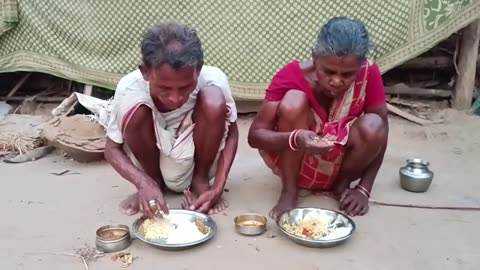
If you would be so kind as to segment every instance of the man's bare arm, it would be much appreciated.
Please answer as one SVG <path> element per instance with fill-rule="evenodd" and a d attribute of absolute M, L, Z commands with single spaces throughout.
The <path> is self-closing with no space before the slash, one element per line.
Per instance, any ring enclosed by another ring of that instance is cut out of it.
<path fill-rule="evenodd" d="M 144 172 L 137 168 L 126 154 L 123 149 L 122 145 L 116 143 L 107 137 L 107 140 L 105 148 L 105 158 L 111 165 L 120 175 L 131 183 L 138 189 L 139 189 L 150 181 L 145 176 Z"/>
<path fill-rule="evenodd" d="M 156 142 L 155 133 L 153 125 L 153 118 L 151 109 L 147 106 L 141 105 L 133 112 L 128 112 L 132 114 L 129 122 L 122 128 L 125 141 L 138 161 L 144 166 L 142 170 L 135 165 L 127 155 L 123 149 L 123 145 L 116 143 L 108 138 L 105 149 L 105 158 L 119 174 L 138 188 L 147 184 L 152 184 L 163 183 L 162 175 L 158 166 L 159 162 L 154 162 L 153 166 L 146 166 L 152 163 L 153 159 L 159 159 L 159 150 L 156 146 Z M 149 153 L 144 152 L 146 146 Z"/>

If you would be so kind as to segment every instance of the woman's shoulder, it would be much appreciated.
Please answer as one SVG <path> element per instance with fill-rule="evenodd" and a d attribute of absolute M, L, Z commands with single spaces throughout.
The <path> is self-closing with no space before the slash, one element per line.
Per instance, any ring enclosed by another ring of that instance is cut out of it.
<path fill-rule="evenodd" d="M 292 73 L 300 68 L 300 61 L 298 60 L 293 60 L 284 65 L 277 71 L 275 75 L 279 75 Z"/>
<path fill-rule="evenodd" d="M 372 79 L 376 79 L 379 77 L 381 77 L 381 72 L 379 67 L 377 63 L 376 63 L 371 60 L 366 60 L 364 66 L 368 69 L 367 78 L 368 80 Z"/>
<path fill-rule="evenodd" d="M 304 77 L 302 71 L 300 67 L 300 63 L 297 59 L 288 63 L 281 68 L 273 77 L 266 91 L 266 99 L 272 101 L 277 101 L 281 100 L 286 92 L 292 89 L 304 90 L 308 86 L 306 86 Z"/>

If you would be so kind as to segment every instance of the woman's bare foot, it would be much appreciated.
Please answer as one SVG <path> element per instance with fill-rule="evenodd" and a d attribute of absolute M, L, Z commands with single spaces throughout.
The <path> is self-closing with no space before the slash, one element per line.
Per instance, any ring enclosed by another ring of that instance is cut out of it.
<path fill-rule="evenodd" d="M 126 215 L 131 216 L 136 214 L 140 211 L 138 202 L 137 193 L 135 193 L 130 195 L 120 203 L 119 207 L 121 212 L 125 214 Z"/>
<path fill-rule="evenodd" d="M 279 199 L 277 203 L 272 209 L 269 214 L 269 215 L 272 219 L 277 220 L 283 213 L 288 211 L 296 207 L 297 206 L 298 196 L 296 192 L 286 192 L 282 191 L 282 192 Z"/>

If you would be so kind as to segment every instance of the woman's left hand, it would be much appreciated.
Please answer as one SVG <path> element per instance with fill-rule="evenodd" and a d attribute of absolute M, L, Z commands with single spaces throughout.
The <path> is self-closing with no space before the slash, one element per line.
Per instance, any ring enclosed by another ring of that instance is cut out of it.
<path fill-rule="evenodd" d="M 364 195 L 357 189 L 346 189 L 341 196 L 340 201 L 340 210 L 344 210 L 347 215 L 352 216 L 363 215 L 367 213 L 369 208 L 369 202 L 368 198 Z"/>

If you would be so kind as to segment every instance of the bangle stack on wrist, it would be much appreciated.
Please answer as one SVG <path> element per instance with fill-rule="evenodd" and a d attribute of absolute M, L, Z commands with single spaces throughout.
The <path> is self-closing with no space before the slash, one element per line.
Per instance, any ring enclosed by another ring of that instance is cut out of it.
<path fill-rule="evenodd" d="M 297 144 L 296 140 L 297 134 L 298 134 L 300 130 L 298 128 L 290 133 L 288 141 L 289 147 L 292 151 L 299 151 L 300 149 Z"/>
<path fill-rule="evenodd" d="M 358 184 L 355 188 L 363 195 L 368 199 L 370 198 L 370 193 L 367 189 L 362 186 L 363 185 Z"/>

